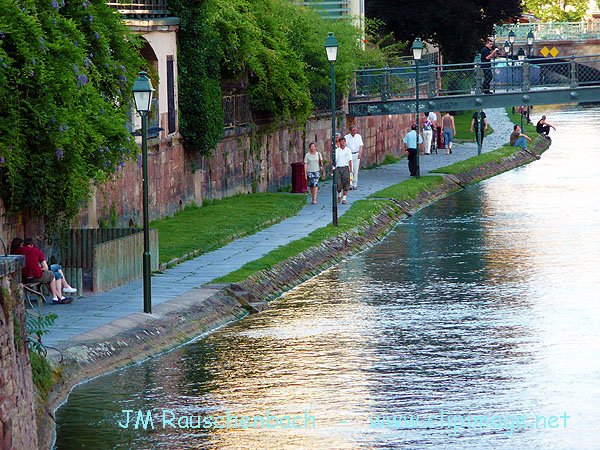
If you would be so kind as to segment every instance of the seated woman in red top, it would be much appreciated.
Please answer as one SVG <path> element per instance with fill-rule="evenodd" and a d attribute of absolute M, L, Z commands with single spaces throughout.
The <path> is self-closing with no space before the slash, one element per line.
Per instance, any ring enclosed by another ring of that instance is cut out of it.
<path fill-rule="evenodd" d="M 42 252 L 33 246 L 33 239 L 27 237 L 20 248 L 18 245 L 17 238 L 11 243 L 11 249 L 12 253 L 25 256 L 25 266 L 22 271 L 24 282 L 40 282 L 47 285 L 53 297 L 53 304 L 63 304 L 72 302 L 72 298 L 68 298 L 63 296 L 54 274 L 49 268 Z"/>

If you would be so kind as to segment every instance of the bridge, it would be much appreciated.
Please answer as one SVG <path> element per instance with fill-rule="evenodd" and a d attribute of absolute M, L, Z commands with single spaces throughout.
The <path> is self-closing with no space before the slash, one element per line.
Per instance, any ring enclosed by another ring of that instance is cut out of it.
<path fill-rule="evenodd" d="M 488 69 L 478 58 L 473 63 L 436 65 L 423 60 L 416 67 L 414 61 L 402 67 L 360 70 L 355 73 L 355 90 L 349 95 L 349 116 L 362 116 L 396 114 L 414 114 L 419 104 L 419 112 L 432 111 L 453 111 L 518 106 L 591 102 L 600 102 L 600 55 L 573 56 L 566 58 L 525 58 L 522 54 L 520 59 L 496 59 Z M 491 79 L 491 93 L 484 93 L 484 75 Z M 416 100 L 418 78 L 418 91 L 421 101 Z"/>

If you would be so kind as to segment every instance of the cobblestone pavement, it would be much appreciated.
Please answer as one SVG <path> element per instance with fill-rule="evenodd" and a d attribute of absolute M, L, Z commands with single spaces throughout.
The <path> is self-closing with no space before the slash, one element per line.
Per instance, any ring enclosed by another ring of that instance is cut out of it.
<path fill-rule="evenodd" d="M 241 238 L 219 249 L 180 264 L 152 277 L 152 304 L 156 305 L 173 299 L 193 289 L 197 289 L 215 279 L 238 269 L 248 262 L 258 259 L 278 247 L 306 236 L 315 229 L 327 225 L 331 220 L 331 182 L 321 183 L 316 206 L 309 200 L 298 214 L 253 235 Z M 105 292 L 77 297 L 70 305 L 43 305 L 43 313 L 53 312 L 58 315 L 58 319 L 43 339 L 44 343 L 51 346 L 126 316 L 143 311 L 143 288 L 141 279 Z M 349 193 L 347 206 L 339 204 L 338 214 L 342 216 L 354 202 L 386 187 L 400 182 L 409 178 L 407 162 L 404 158 L 398 163 L 360 172 L 358 190 Z M 477 145 L 472 142 L 453 144 L 453 155 L 445 155 L 445 149 L 438 153 L 421 157 L 421 174 L 426 174 L 430 171 L 477 155 Z M 493 150 L 507 143 L 513 127 L 504 109 L 486 110 L 488 121 L 495 131 L 484 140 L 483 152 Z"/>

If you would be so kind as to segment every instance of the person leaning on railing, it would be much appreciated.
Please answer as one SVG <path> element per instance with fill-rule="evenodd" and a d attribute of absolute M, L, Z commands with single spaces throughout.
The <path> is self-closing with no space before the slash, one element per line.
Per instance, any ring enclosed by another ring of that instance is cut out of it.
<path fill-rule="evenodd" d="M 483 80 L 482 89 L 484 94 L 490 94 L 490 86 L 492 78 L 491 60 L 497 56 L 499 49 L 497 48 L 492 49 L 493 45 L 493 41 L 491 39 L 487 39 L 485 45 L 482 49 L 480 54 L 481 56 L 481 67 L 483 71 Z"/>

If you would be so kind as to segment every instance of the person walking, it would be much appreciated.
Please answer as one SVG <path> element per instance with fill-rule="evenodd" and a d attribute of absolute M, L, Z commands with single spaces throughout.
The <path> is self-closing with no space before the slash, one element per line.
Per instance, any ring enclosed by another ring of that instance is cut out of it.
<path fill-rule="evenodd" d="M 350 128 L 350 133 L 345 136 L 347 146 L 350 150 L 352 155 L 352 161 L 353 175 L 351 184 L 350 189 L 358 189 L 358 174 L 360 166 L 360 161 L 362 154 L 364 144 L 361 135 L 357 133 L 357 127 L 353 125 Z"/>
<path fill-rule="evenodd" d="M 423 143 L 422 147 L 421 156 L 424 154 L 427 155 L 431 154 L 430 150 L 431 146 L 431 142 L 433 135 L 433 124 L 429 118 L 429 112 L 425 112 L 424 114 L 422 126 L 423 134 Z"/>
<path fill-rule="evenodd" d="M 476 141 L 482 148 L 483 144 L 483 140 L 488 127 L 487 117 L 485 113 L 479 108 L 473 115 L 470 130 L 472 134 L 475 126 Z"/>
<path fill-rule="evenodd" d="M 406 134 L 403 141 L 405 145 L 405 152 L 408 158 L 408 166 L 409 172 L 411 177 L 417 175 L 418 169 L 417 163 L 418 149 L 418 144 L 423 144 L 423 139 L 420 134 L 417 133 L 417 125 L 413 124 L 411 127 L 411 131 Z"/>
<path fill-rule="evenodd" d="M 316 151 L 316 143 L 309 143 L 309 152 L 307 152 L 304 159 L 306 180 L 311 192 L 312 200 L 312 204 L 317 204 L 318 183 L 321 175 L 324 177 L 323 158 L 321 153 Z"/>
<path fill-rule="evenodd" d="M 346 139 L 342 136 L 339 141 L 340 145 L 336 150 L 336 157 L 335 178 L 336 188 L 338 193 L 337 200 L 338 203 L 347 204 L 347 199 L 348 191 L 350 188 L 350 172 L 352 171 L 353 163 L 353 159 L 351 151 L 346 145 Z"/>
<path fill-rule="evenodd" d="M 536 125 L 536 132 L 549 139 L 549 136 L 550 128 L 554 129 L 556 132 L 556 128 L 552 125 L 547 122 L 546 121 L 546 115 L 542 115 L 541 119 L 540 119 Z"/>
<path fill-rule="evenodd" d="M 454 117 L 450 115 L 447 111 L 442 118 L 442 131 L 444 136 L 444 140 L 446 145 L 446 155 L 452 154 L 452 146 L 453 138 L 456 134 Z"/>
<path fill-rule="evenodd" d="M 514 125 L 514 130 L 510 136 L 510 146 L 520 147 L 526 150 L 527 148 L 527 141 L 531 142 L 531 138 L 524 134 L 522 134 L 519 125 Z"/>
<path fill-rule="evenodd" d="M 430 153 L 435 152 L 437 155 L 439 126 L 436 112 L 432 111 L 428 113 L 428 117 L 432 124 L 432 137 L 430 149 Z"/>
<path fill-rule="evenodd" d="M 485 44 L 480 53 L 481 59 L 481 67 L 483 71 L 483 77 L 482 90 L 484 94 L 491 94 L 490 87 L 491 81 L 493 77 L 492 73 L 491 64 L 492 59 L 496 57 L 500 50 L 497 48 L 492 49 L 493 45 L 493 41 L 488 38 Z"/>

